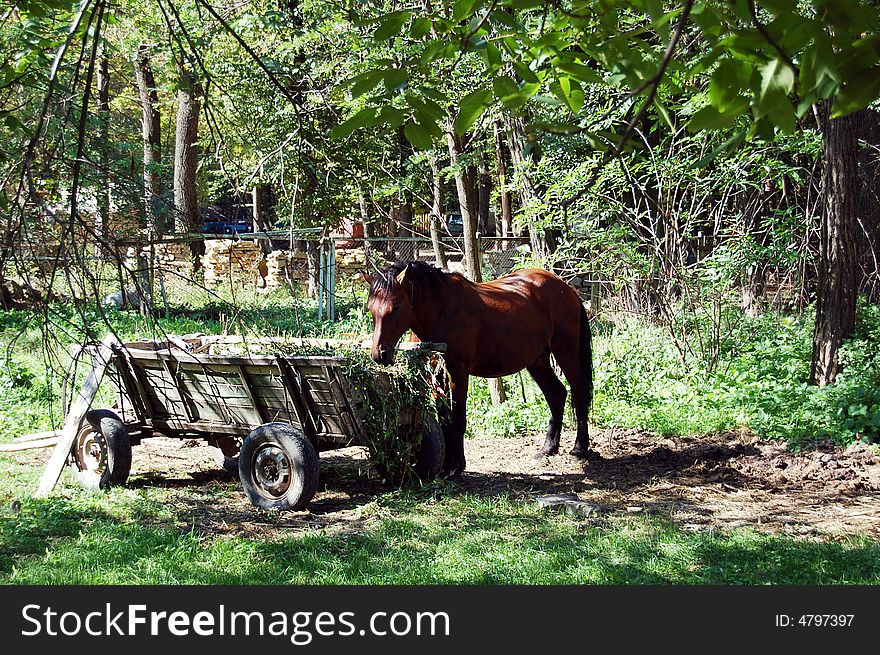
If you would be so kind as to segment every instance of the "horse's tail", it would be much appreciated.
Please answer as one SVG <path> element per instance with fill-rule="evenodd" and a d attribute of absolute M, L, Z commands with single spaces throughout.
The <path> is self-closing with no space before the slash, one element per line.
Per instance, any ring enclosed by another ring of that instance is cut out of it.
<path fill-rule="evenodd" d="M 579 361 L 587 396 L 587 410 L 591 409 L 593 398 L 593 371 L 592 356 L 591 333 L 589 322 L 583 303 L 580 303 L 580 330 Z"/>

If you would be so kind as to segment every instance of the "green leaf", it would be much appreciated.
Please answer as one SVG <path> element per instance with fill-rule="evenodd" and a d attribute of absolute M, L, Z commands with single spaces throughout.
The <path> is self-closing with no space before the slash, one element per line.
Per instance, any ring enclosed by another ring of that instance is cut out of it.
<path fill-rule="evenodd" d="M 429 19 L 422 17 L 414 17 L 410 30 L 410 35 L 414 38 L 420 38 L 430 33 L 432 25 L 431 21 Z"/>
<path fill-rule="evenodd" d="M 433 148 L 434 143 L 428 131 L 420 124 L 410 120 L 404 126 L 404 133 L 406 137 L 412 145 L 421 150 L 429 150 Z"/>
<path fill-rule="evenodd" d="M 664 105 L 659 99 L 660 98 L 654 97 L 654 104 L 660 115 L 666 124 L 671 130 L 675 131 L 675 125 L 673 120 L 668 110 Z"/>
<path fill-rule="evenodd" d="M 407 11 L 397 11 L 387 14 L 380 18 L 378 26 L 374 32 L 373 37 L 376 41 L 382 41 L 387 40 L 399 34 L 410 15 Z"/>
<path fill-rule="evenodd" d="M 794 12 L 797 8 L 797 0 L 761 0 L 760 2 L 761 6 L 771 11 L 777 15 L 790 12 Z"/>
<path fill-rule="evenodd" d="M 375 107 L 366 107 L 358 112 L 342 123 L 334 127 L 330 131 L 331 137 L 335 139 L 341 139 L 348 136 L 358 129 L 374 124 L 377 117 L 377 113 Z"/>
<path fill-rule="evenodd" d="M 508 109 L 515 110 L 521 107 L 526 102 L 526 97 L 513 79 L 507 76 L 499 76 L 493 80 L 493 90 L 496 98 L 504 104 Z"/>
<path fill-rule="evenodd" d="M 501 53 L 495 44 L 491 42 L 487 42 L 484 51 L 484 55 L 486 59 L 487 63 L 490 67 L 499 67 L 502 62 Z"/>
<path fill-rule="evenodd" d="M 555 83 L 551 85 L 551 88 L 556 94 L 569 108 L 574 113 L 579 112 L 584 102 L 584 94 L 580 86 L 577 81 L 565 76 L 560 76 Z"/>
<path fill-rule="evenodd" d="M 747 89 L 751 70 L 747 63 L 733 59 L 723 59 L 718 65 L 712 75 L 708 89 L 709 102 L 720 112 L 725 112 L 740 101 L 742 89 Z"/>
<path fill-rule="evenodd" d="M 738 102 L 727 110 L 723 112 L 719 112 L 715 107 L 711 106 L 705 107 L 694 114 L 688 124 L 688 129 L 692 132 L 698 132 L 704 130 L 711 130 L 725 127 L 733 123 L 737 117 L 743 114 L 747 109 L 749 104 L 747 98 L 740 98 Z"/>
<path fill-rule="evenodd" d="M 439 121 L 445 116 L 445 112 L 441 106 L 425 95 L 419 96 L 411 94 L 407 94 L 406 99 L 407 103 L 416 111 L 430 118 L 430 122 L 434 123 Z"/>
<path fill-rule="evenodd" d="M 771 90 L 759 100 L 757 106 L 753 107 L 756 119 L 766 119 L 774 126 L 785 132 L 789 133 L 793 132 L 796 127 L 796 117 L 794 109 L 791 102 L 787 96 L 778 90 Z"/>
<path fill-rule="evenodd" d="M 522 80 L 528 84 L 538 84 L 540 81 L 536 74 L 526 65 L 521 62 L 513 62 L 513 66 L 517 74 Z"/>
<path fill-rule="evenodd" d="M 452 15 L 452 19 L 456 21 L 460 21 L 471 16 L 476 8 L 481 5 L 483 0 L 456 0 L 453 6 Z"/>
<path fill-rule="evenodd" d="M 398 128 L 405 121 L 407 117 L 403 110 L 389 106 L 385 106 L 378 115 L 376 123 L 384 123 L 393 128 Z"/>
<path fill-rule="evenodd" d="M 850 81 L 846 83 L 839 89 L 831 110 L 830 118 L 837 118 L 867 107 L 870 103 L 880 97 L 880 68 L 874 68 L 863 72 Z"/>
<path fill-rule="evenodd" d="M 491 15 L 493 20 L 510 29 L 513 31 L 521 31 L 521 27 L 517 22 L 514 16 L 507 12 L 505 7 L 504 9 L 494 9 Z"/>
<path fill-rule="evenodd" d="M 784 95 L 788 94 L 792 91 L 794 83 L 794 72 L 788 64 L 780 59 L 772 59 L 761 67 L 761 97 L 771 92 L 780 92 Z"/>
<path fill-rule="evenodd" d="M 372 71 L 359 76 L 355 77 L 351 86 L 351 93 L 353 98 L 359 97 L 365 93 L 374 89 L 379 83 L 383 79 L 384 71 Z"/>
<path fill-rule="evenodd" d="M 584 84 L 601 83 L 601 77 L 595 71 L 588 67 L 574 62 L 560 62 L 555 66 L 558 70 L 566 73 L 580 82 Z"/>
<path fill-rule="evenodd" d="M 463 135 L 476 121 L 488 106 L 491 102 L 492 93 L 489 89 L 483 88 L 472 92 L 462 98 L 460 102 L 459 111 L 454 123 L 455 132 L 459 135 Z"/>
<path fill-rule="evenodd" d="M 408 79 L 408 71 L 404 68 L 396 68 L 394 69 L 389 69 L 383 72 L 383 78 L 386 89 L 390 92 L 398 89 L 404 85 Z"/>

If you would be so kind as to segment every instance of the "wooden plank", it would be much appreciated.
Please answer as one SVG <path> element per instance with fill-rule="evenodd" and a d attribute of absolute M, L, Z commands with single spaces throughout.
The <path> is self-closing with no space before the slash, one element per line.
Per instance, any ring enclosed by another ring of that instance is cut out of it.
<path fill-rule="evenodd" d="M 125 414 L 125 405 L 123 402 L 123 396 L 127 396 L 129 402 L 132 406 L 138 421 L 142 421 L 147 417 L 147 413 L 145 409 L 144 401 L 139 392 L 128 363 L 123 353 L 119 350 L 118 346 L 114 346 L 113 353 L 113 361 L 122 383 L 123 390 L 120 390 L 120 406 Z"/>
<path fill-rule="evenodd" d="M 247 436 L 254 427 L 248 425 L 202 420 L 192 423 L 182 420 L 171 418 L 167 420 L 157 419 L 151 421 L 152 429 L 161 432 L 170 436 L 182 438 L 186 435 L 175 433 L 199 433 L 207 435 Z"/>
<path fill-rule="evenodd" d="M 156 406 L 149 391 L 149 387 L 145 384 L 143 374 L 143 369 L 140 363 L 136 363 L 128 357 L 127 351 L 120 349 L 125 362 L 132 374 L 133 381 L 143 405 L 144 410 L 147 418 L 156 418 L 159 414 L 156 410 Z"/>
<path fill-rule="evenodd" d="M 358 347 L 369 350 L 372 346 L 371 339 L 359 340 L 309 338 L 273 337 L 244 337 L 236 335 L 218 336 L 202 336 L 201 340 L 204 345 L 220 345 L 247 344 L 252 343 L 256 345 L 265 344 L 274 344 L 304 347 L 323 348 Z M 432 350 L 438 352 L 446 352 L 446 344 L 438 342 L 403 342 L 398 345 L 398 350 Z"/>
<path fill-rule="evenodd" d="M 175 350 L 148 350 L 128 349 L 129 355 L 135 360 L 144 362 L 153 361 L 159 361 L 165 358 L 175 359 L 184 364 L 195 364 L 201 366 L 237 366 L 241 365 L 256 366 L 272 366 L 277 356 L 269 355 L 236 355 L 230 356 L 201 354 L 197 355 L 187 352 Z M 308 361 L 318 365 L 347 362 L 346 357 L 336 356 L 327 356 L 285 355 L 285 359 Z"/>
<path fill-rule="evenodd" d="M 239 366 L 238 369 L 240 378 L 243 386 L 253 406 L 257 412 L 263 424 L 270 422 L 264 406 L 256 399 L 252 390 L 249 378 L 243 366 Z"/>
<path fill-rule="evenodd" d="M 356 443 L 364 444 L 368 441 L 365 426 L 364 401 L 362 397 L 356 393 L 340 369 L 336 368 L 334 372 L 337 379 L 337 386 L 344 396 L 346 403 L 347 411 L 344 415 L 350 426 L 350 432 Z"/>
<path fill-rule="evenodd" d="M 298 380 L 295 372 L 289 362 L 285 357 L 279 355 L 276 359 L 278 368 L 284 380 L 290 395 L 291 403 L 298 422 L 304 434 L 313 444 L 317 444 L 317 427 L 314 422 L 312 416 L 307 407 L 305 401 L 305 393 Z"/>
<path fill-rule="evenodd" d="M 183 381 L 176 371 L 176 364 L 167 360 L 162 360 L 163 367 L 167 375 L 175 384 L 172 385 L 177 396 L 179 402 L 182 407 L 187 420 L 191 422 L 197 419 L 184 392 L 185 387 Z"/>
<path fill-rule="evenodd" d="M 116 342 L 115 337 L 109 336 L 103 340 L 96 350 L 93 360 L 93 366 L 69 411 L 60 436 L 41 477 L 35 496 L 40 497 L 45 497 L 53 491 L 57 483 L 79 431 L 83 419 L 95 397 L 113 353 L 113 346 Z"/>
<path fill-rule="evenodd" d="M 49 430 L 51 431 L 46 431 L 28 434 L 13 438 L 13 442 L 18 443 L 41 440 L 53 437 L 58 437 L 61 435 L 61 431 L 57 430 Z"/>
<path fill-rule="evenodd" d="M 0 452 L 13 452 L 34 449 L 45 448 L 55 446 L 60 441 L 58 436 L 40 439 L 36 439 L 28 441 L 18 442 L 7 444 L 0 444 Z"/>
<path fill-rule="evenodd" d="M 194 400 L 202 399 L 206 402 L 218 402 L 223 400 L 251 401 L 246 388 L 239 385 L 230 385 L 223 381 L 215 378 L 194 378 L 190 376 L 185 376 L 184 379 Z"/>

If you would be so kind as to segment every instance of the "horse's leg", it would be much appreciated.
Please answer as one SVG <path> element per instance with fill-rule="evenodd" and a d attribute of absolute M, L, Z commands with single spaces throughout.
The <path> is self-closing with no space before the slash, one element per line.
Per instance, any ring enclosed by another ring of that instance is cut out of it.
<path fill-rule="evenodd" d="M 567 393 L 565 388 L 554 372 L 551 364 L 549 351 L 545 351 L 533 364 L 526 368 L 543 393 L 550 409 L 551 415 L 544 443 L 539 455 L 555 455 L 558 451 L 566 397 Z"/>
<path fill-rule="evenodd" d="M 449 420 L 444 430 L 445 444 L 445 459 L 442 476 L 446 478 L 458 478 L 465 469 L 464 438 L 466 427 L 466 410 L 469 376 L 466 371 L 450 368 L 451 408 L 449 415 Z"/>
<path fill-rule="evenodd" d="M 589 403 L 585 380 L 578 356 L 578 344 L 576 338 L 564 339 L 558 332 L 551 344 L 551 349 L 558 365 L 568 381 L 572 396 L 572 403 L 574 407 L 577 424 L 575 444 L 570 454 L 581 459 L 590 457 L 589 444 L 588 417 Z"/>

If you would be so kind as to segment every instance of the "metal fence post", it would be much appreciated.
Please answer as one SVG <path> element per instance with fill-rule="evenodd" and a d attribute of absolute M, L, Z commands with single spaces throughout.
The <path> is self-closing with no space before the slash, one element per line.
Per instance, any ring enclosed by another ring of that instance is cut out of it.
<path fill-rule="evenodd" d="M 323 320 L 324 304 L 325 271 L 326 267 L 326 257 L 323 240 L 318 241 L 319 257 L 318 284 L 318 299 L 319 303 L 318 310 L 318 319 L 319 321 Z"/>
<path fill-rule="evenodd" d="M 328 274 L 329 282 L 327 290 L 327 295 L 328 317 L 331 322 L 335 321 L 335 298 L 336 276 L 336 249 L 335 240 L 329 239 L 328 266 Z"/>

